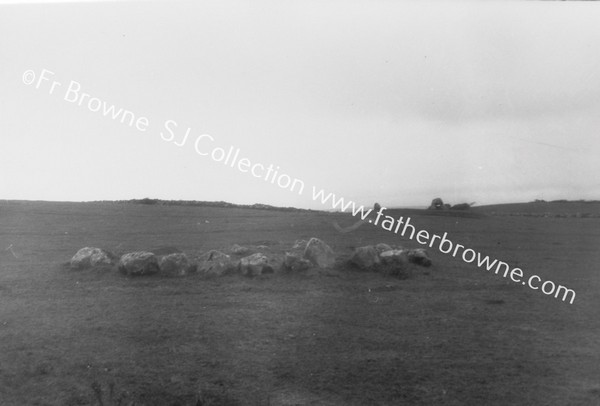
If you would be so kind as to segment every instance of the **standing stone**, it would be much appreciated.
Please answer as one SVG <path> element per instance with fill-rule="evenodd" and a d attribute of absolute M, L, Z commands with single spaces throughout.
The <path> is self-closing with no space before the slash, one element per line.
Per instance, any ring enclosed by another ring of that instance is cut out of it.
<path fill-rule="evenodd" d="M 219 276 L 236 273 L 239 266 L 239 261 L 233 261 L 230 256 L 214 249 L 198 257 L 198 272 L 206 276 Z"/>
<path fill-rule="evenodd" d="M 112 265 L 111 255 L 99 248 L 86 247 L 81 249 L 74 255 L 70 261 L 70 265 L 72 269 L 84 269 L 94 267 L 100 265 Z"/>
<path fill-rule="evenodd" d="M 304 257 L 310 261 L 315 265 L 321 268 L 327 268 L 332 266 L 335 262 L 335 255 L 333 251 L 326 243 L 321 240 L 317 238 L 311 238 L 307 244 L 304 253 Z"/>
<path fill-rule="evenodd" d="M 185 276 L 196 271 L 196 265 L 191 263 L 186 255 L 182 253 L 175 253 L 163 256 L 159 259 L 159 266 L 161 274 L 169 276 Z"/>
<path fill-rule="evenodd" d="M 265 274 L 274 272 L 273 268 L 269 264 L 268 258 L 264 255 L 260 253 L 256 253 L 249 256 L 245 257 L 240 260 L 240 269 L 242 274 L 246 276 L 253 276 Z"/>
<path fill-rule="evenodd" d="M 156 256 L 153 253 L 141 251 L 126 254 L 121 257 L 118 267 L 119 271 L 129 276 L 144 276 L 156 274 L 160 270 Z"/>
<path fill-rule="evenodd" d="M 350 259 L 351 263 L 363 270 L 371 270 L 380 263 L 379 252 L 375 247 L 371 246 L 357 247 Z"/>

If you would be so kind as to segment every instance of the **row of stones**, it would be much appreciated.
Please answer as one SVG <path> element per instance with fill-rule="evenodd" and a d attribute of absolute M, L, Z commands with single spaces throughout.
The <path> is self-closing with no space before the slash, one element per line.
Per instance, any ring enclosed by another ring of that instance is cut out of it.
<path fill-rule="evenodd" d="M 248 255 L 250 249 L 235 245 L 229 251 L 235 256 L 246 255 L 238 259 L 217 250 L 212 250 L 198 257 L 193 261 L 184 253 L 179 252 L 157 255 L 153 252 L 141 251 L 124 254 L 119 258 L 107 251 L 97 248 L 88 247 L 80 249 L 69 262 L 72 269 L 83 269 L 101 266 L 112 266 L 116 264 L 120 272 L 129 276 L 139 276 L 160 274 L 167 276 L 184 276 L 194 273 L 198 273 L 208 276 L 217 276 L 238 273 L 248 276 L 252 276 L 273 273 L 277 270 L 288 271 L 301 271 L 313 268 L 332 268 L 337 260 L 332 249 L 324 242 L 317 238 L 312 238 L 307 242 L 301 239 L 283 256 L 258 252 Z M 399 247 L 392 247 L 386 244 L 356 248 L 349 260 L 349 265 L 365 270 L 376 271 L 391 267 L 403 267 L 408 263 L 428 266 L 432 263 L 423 249 L 406 250 Z"/>

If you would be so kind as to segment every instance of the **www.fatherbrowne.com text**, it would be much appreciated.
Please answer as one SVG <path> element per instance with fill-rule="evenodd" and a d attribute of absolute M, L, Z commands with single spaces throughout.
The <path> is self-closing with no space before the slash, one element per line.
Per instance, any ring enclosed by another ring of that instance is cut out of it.
<path fill-rule="evenodd" d="M 362 206 L 357 206 L 354 202 L 338 197 L 331 193 L 327 194 L 321 190 L 313 189 L 313 200 L 321 199 L 321 203 L 326 204 L 330 201 L 332 208 L 344 211 L 350 210 L 353 216 L 359 216 L 361 220 L 366 221 L 383 229 L 417 241 L 420 245 L 426 245 L 432 248 L 436 246 L 439 251 L 445 254 L 449 254 L 456 258 L 457 254 L 466 263 L 476 263 L 478 267 L 510 279 L 513 283 L 520 283 L 534 290 L 538 290 L 547 295 L 552 295 L 556 298 L 560 298 L 564 301 L 574 302 L 576 294 L 573 290 L 548 280 L 541 283 L 543 279 L 536 274 L 526 278 L 522 269 L 516 267 L 512 268 L 505 262 L 485 256 L 480 253 L 461 244 L 453 243 L 448 237 L 447 231 L 441 236 L 437 234 L 431 234 L 425 230 L 418 230 L 411 222 L 411 217 L 402 217 L 396 218 L 388 215 L 384 215 L 385 207 L 381 207 L 376 213 L 374 220 L 368 218 L 374 209 L 366 209 Z"/>

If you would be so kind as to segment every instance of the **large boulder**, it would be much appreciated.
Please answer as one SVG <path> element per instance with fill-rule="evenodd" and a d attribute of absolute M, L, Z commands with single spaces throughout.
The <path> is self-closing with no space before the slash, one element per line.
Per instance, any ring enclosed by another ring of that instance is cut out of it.
<path fill-rule="evenodd" d="M 196 265 L 192 263 L 184 253 L 172 253 L 174 254 L 165 255 L 160 258 L 159 262 L 159 266 L 161 274 L 168 276 L 185 276 L 196 271 Z"/>
<path fill-rule="evenodd" d="M 240 260 L 240 270 L 243 275 L 248 276 L 255 276 L 265 274 L 274 273 L 274 269 L 269 263 L 268 257 L 260 253 L 256 253 L 249 256 L 245 257 Z"/>
<path fill-rule="evenodd" d="M 140 251 L 138 252 L 134 252 L 123 255 L 120 260 L 118 266 L 119 271 L 129 276 L 143 276 L 152 275 L 158 273 L 160 269 L 156 256 L 150 252 Z"/>
<path fill-rule="evenodd" d="M 205 276 L 219 276 L 236 273 L 239 267 L 239 261 L 235 261 L 228 255 L 216 250 L 212 250 L 198 257 L 197 271 Z"/>
<path fill-rule="evenodd" d="M 302 258 L 300 255 L 292 253 L 286 253 L 283 264 L 283 269 L 289 271 L 297 272 L 298 271 L 303 271 L 311 268 L 313 264 L 309 260 Z"/>
<path fill-rule="evenodd" d="M 304 253 L 304 257 L 310 261 L 315 265 L 321 268 L 325 268 L 332 267 L 335 262 L 335 255 L 332 249 L 323 241 L 317 238 L 311 238 L 307 244 Z"/>
<path fill-rule="evenodd" d="M 373 246 L 365 246 L 356 248 L 350 259 L 352 264 L 360 269 L 365 270 L 373 270 L 380 262 L 379 253 L 377 249 Z"/>
<path fill-rule="evenodd" d="M 74 255 L 70 261 L 70 267 L 73 269 L 79 269 L 77 270 L 85 269 L 101 265 L 110 266 L 113 262 L 113 255 L 99 248 L 86 247 L 81 249 Z"/>

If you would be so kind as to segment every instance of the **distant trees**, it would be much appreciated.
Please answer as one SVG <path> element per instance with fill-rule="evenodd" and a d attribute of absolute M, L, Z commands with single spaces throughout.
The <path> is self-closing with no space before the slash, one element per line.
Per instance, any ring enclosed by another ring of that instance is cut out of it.
<path fill-rule="evenodd" d="M 476 203 L 475 202 L 467 203 L 462 203 L 454 205 L 453 206 L 449 204 L 445 204 L 441 198 L 434 198 L 428 208 L 430 210 L 467 210 Z"/>
<path fill-rule="evenodd" d="M 144 198 L 142 199 L 132 201 L 134 202 L 134 203 L 150 205 L 155 205 L 159 203 L 159 200 L 157 199 Z"/>

